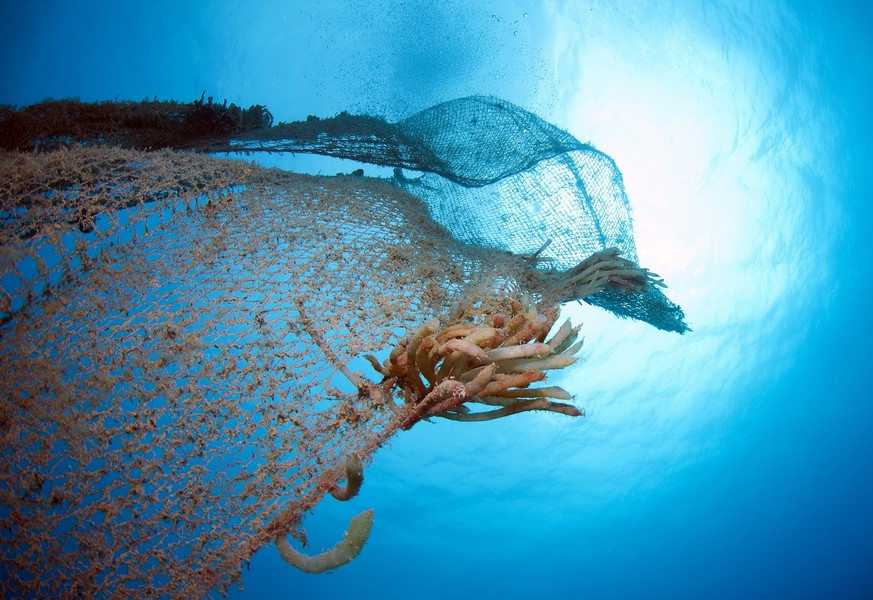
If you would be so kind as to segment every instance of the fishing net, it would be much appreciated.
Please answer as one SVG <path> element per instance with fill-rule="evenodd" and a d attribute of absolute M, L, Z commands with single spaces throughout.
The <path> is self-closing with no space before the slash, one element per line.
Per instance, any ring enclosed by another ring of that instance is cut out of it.
<path fill-rule="evenodd" d="M 612 158 L 518 106 L 498 98 L 474 96 L 441 103 L 394 124 L 378 117 L 343 114 L 327 119 L 315 118 L 244 133 L 228 141 L 199 144 L 199 148 L 215 151 L 250 151 L 309 152 L 395 167 L 395 183 L 425 201 L 433 219 L 444 226 L 459 240 L 482 246 L 501 249 L 520 254 L 532 254 L 548 243 L 548 251 L 540 257 L 549 261 L 539 266 L 563 272 L 604 248 L 617 248 L 625 259 L 638 263 L 633 234 L 630 204 L 625 192 L 621 174 Z M 585 298 L 586 302 L 606 309 L 619 316 L 642 320 L 662 330 L 686 332 L 683 310 L 669 300 L 657 286 L 651 286 L 643 293 L 629 295 L 609 288 Z M 405 176 L 403 168 L 424 173 L 418 177 Z"/>
<path fill-rule="evenodd" d="M 577 327 L 558 321 L 558 305 L 574 298 L 592 301 L 667 329 L 685 331 L 681 310 L 662 296 L 657 277 L 637 265 L 621 180 L 610 159 L 560 132 L 563 142 L 533 144 L 539 159 L 521 158 L 524 139 L 514 152 L 483 151 L 473 163 L 515 157 L 492 170 L 452 166 L 468 153 L 457 139 L 439 142 L 442 133 L 486 117 L 474 105 L 495 104 L 523 116 L 494 121 L 501 127 L 530 125 L 534 138 L 556 130 L 517 108 L 491 99 L 472 99 L 459 124 L 438 106 L 404 122 L 402 144 L 394 126 L 370 117 L 348 120 L 380 124 L 386 134 L 338 131 L 330 119 L 310 119 L 297 127 L 315 127 L 320 151 L 428 173 L 382 180 L 358 176 L 310 177 L 177 149 L 255 144 L 274 151 L 300 150 L 307 137 L 267 128 L 240 134 L 238 129 L 179 138 L 163 150 L 145 150 L 116 118 L 110 147 L 90 130 L 81 136 L 61 125 L 37 136 L 18 133 L 12 150 L 0 153 L 0 319 L 0 543 L 0 588 L 5 596 L 142 596 L 201 597 L 239 581 L 242 566 L 263 545 L 275 542 L 286 561 L 312 573 L 334 568 L 357 556 L 373 522 L 371 510 L 355 517 L 345 538 L 331 551 L 312 557 L 294 549 L 286 536 L 305 541 L 300 519 L 327 493 L 346 500 L 358 491 L 365 463 L 394 433 L 434 417 L 474 423 L 534 410 L 579 417 L 565 390 L 539 384 L 549 370 L 570 366 L 579 347 Z M 515 195 L 539 187 L 551 199 L 534 208 Z M 148 108 L 183 123 L 187 115 L 158 103 Z M 417 163 L 383 159 L 388 149 L 413 156 Z M 536 181 L 539 164 L 562 173 Z M 8 110 L 0 131 L 16 118 Z"/>

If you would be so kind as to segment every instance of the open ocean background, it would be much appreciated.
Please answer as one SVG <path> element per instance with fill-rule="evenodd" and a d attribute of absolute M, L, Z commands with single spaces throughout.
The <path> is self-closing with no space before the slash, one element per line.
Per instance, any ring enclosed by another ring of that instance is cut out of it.
<path fill-rule="evenodd" d="M 617 318 L 592 307 L 568 306 L 565 314 L 585 323 L 584 362 L 552 380 L 573 392 L 588 414 L 584 420 L 539 413 L 482 424 L 422 423 L 376 454 L 360 496 L 347 504 L 326 499 L 304 523 L 316 550 L 338 540 L 353 513 L 375 507 L 374 531 L 358 560 L 332 573 L 315 576 L 294 571 L 268 546 L 255 557 L 235 598 L 873 598 L 873 271 L 871 267 L 873 90 L 873 9 L 852 2 L 782 1 L 671 2 L 614 0 L 523 2 L 154 0 L 143 2 L 4 0 L 0 6 L 0 103 L 24 106 L 50 97 L 86 100 L 198 99 L 202 94 L 244 106 L 264 103 L 278 121 L 365 111 L 398 119 L 444 100 L 475 94 L 495 95 L 520 105 L 612 156 L 622 170 L 633 207 L 640 263 L 663 276 L 694 331 L 681 337 Z M 271 165 L 331 175 L 359 167 L 316 157 L 270 157 Z"/>

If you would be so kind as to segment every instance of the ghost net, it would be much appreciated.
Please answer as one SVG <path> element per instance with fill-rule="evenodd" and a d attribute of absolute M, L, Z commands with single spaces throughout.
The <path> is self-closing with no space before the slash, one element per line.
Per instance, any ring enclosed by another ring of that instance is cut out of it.
<path fill-rule="evenodd" d="M 356 516 L 345 539 L 326 554 L 310 558 L 291 547 L 287 535 L 302 539 L 301 519 L 327 492 L 342 500 L 355 495 L 365 462 L 395 433 L 429 417 L 476 422 L 533 410 L 579 416 L 564 389 L 540 385 L 547 371 L 572 364 L 578 328 L 558 322 L 558 306 L 567 300 L 600 298 L 646 312 L 654 324 L 684 332 L 681 311 L 656 291 L 661 281 L 635 264 L 635 256 L 598 242 L 568 268 L 568 235 L 545 231 L 538 250 L 513 247 L 524 236 L 511 226 L 495 232 L 489 215 L 466 212 L 467 228 L 452 230 L 450 203 L 469 205 L 464 186 L 443 192 L 440 206 L 435 182 L 407 180 L 400 172 L 394 181 L 349 176 L 310 177 L 180 150 L 142 150 L 82 142 L 60 129 L 42 149 L 12 149 L 1 153 L 0 375 L 3 390 L 0 405 L 0 586 L 5 596 L 141 596 L 200 597 L 239 581 L 242 566 L 263 546 L 275 540 L 284 559 L 307 571 L 321 572 L 353 559 L 371 529 L 372 511 Z M 547 160 L 581 161 L 581 157 L 550 157 L 494 180 L 505 183 Z M 421 155 L 437 156 L 418 136 Z M 549 240 L 559 251 L 546 262 Z M 304 143 L 283 133 L 285 144 Z M 531 182 L 509 181 L 517 190 Z M 429 192 L 412 195 L 415 185 Z"/>

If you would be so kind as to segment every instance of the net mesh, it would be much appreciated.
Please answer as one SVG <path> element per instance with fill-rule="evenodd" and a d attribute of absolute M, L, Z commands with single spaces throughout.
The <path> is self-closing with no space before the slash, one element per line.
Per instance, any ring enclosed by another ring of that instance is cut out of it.
<path fill-rule="evenodd" d="M 549 246 L 538 264 L 539 269 L 562 271 L 575 266 L 594 252 L 616 246 L 625 258 L 638 263 L 633 234 L 630 203 L 625 192 L 621 173 L 610 157 L 514 104 L 494 97 L 473 96 L 441 103 L 394 124 L 373 116 L 355 116 L 344 113 L 329 119 L 314 118 L 245 133 L 226 141 L 201 144 L 200 149 L 260 151 L 309 152 L 396 167 L 395 183 L 425 201 L 433 217 L 461 241 L 522 254 L 534 252 L 548 242 Z M 684 312 L 653 285 L 642 294 L 626 295 L 607 290 L 585 298 L 586 302 L 606 309 L 617 315 L 641 320 L 666 331 L 685 332 Z M 425 173 L 419 177 L 406 177 L 403 168 Z"/>
<path fill-rule="evenodd" d="M 466 401 L 498 406 L 494 417 L 532 409 L 579 415 L 575 408 L 544 398 L 562 399 L 561 390 L 542 388 L 539 398 L 527 388 L 547 370 L 573 361 L 542 363 L 541 354 L 563 354 L 576 331 L 563 328 L 550 343 L 545 337 L 563 300 L 607 294 L 645 304 L 656 280 L 609 251 L 575 262 L 571 241 L 601 252 L 606 245 L 587 241 L 597 228 L 542 233 L 558 251 L 549 265 L 520 234 L 510 205 L 497 203 L 492 213 L 443 211 L 428 180 L 405 184 L 360 177 L 309 177 L 189 152 L 132 150 L 91 144 L 43 152 L 0 152 L 0 290 L 0 377 L 3 391 L 0 406 L 0 588 L 5 596 L 143 596 L 200 597 L 239 580 L 242 565 L 263 545 L 300 528 L 300 518 L 345 477 L 348 456 L 368 458 L 396 431 L 435 415 L 464 421 L 487 418 L 467 410 Z M 537 184 L 547 191 L 569 185 L 567 178 L 537 183 L 522 172 L 505 176 L 488 192 L 496 198 Z M 583 150 L 549 158 L 609 181 L 611 161 L 582 168 Z M 586 210 L 601 212 L 600 201 L 621 220 L 627 205 L 622 192 L 597 196 Z M 630 225 L 619 231 L 605 219 L 598 222 L 627 253 Z M 446 202 L 472 202 L 459 188 L 446 187 Z M 561 212 L 573 199 L 564 197 L 547 210 Z M 416 141 L 421 156 L 435 154 Z"/>

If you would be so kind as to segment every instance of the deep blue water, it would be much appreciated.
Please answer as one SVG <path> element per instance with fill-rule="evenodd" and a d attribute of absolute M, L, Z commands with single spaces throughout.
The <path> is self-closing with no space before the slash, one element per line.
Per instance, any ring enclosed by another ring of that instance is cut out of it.
<path fill-rule="evenodd" d="M 292 570 L 269 546 L 256 556 L 236 597 L 527 598 L 873 598 L 873 426 L 870 207 L 873 173 L 869 166 L 873 84 L 871 15 L 845 2 L 501 2 L 188 2 L 176 0 L 145 3 L 34 2 L 0 8 L 0 103 L 24 105 L 47 98 L 195 100 L 203 93 L 243 105 L 265 103 L 279 121 L 363 111 L 399 118 L 440 101 L 473 94 L 493 94 L 523 106 L 611 155 L 622 169 L 631 201 L 641 263 L 665 277 L 670 297 L 683 306 L 694 331 L 684 336 L 662 333 L 588 307 L 567 307 L 568 314 L 586 324 L 585 362 L 557 379 L 588 411 L 584 421 L 539 414 L 481 424 L 423 423 L 377 454 L 360 496 L 350 503 L 323 502 L 305 524 L 314 547 L 332 545 L 353 514 L 371 506 L 377 511 L 373 534 L 358 560 L 332 573 L 313 577 Z M 334 163 L 283 156 L 281 166 L 334 174 Z"/>

